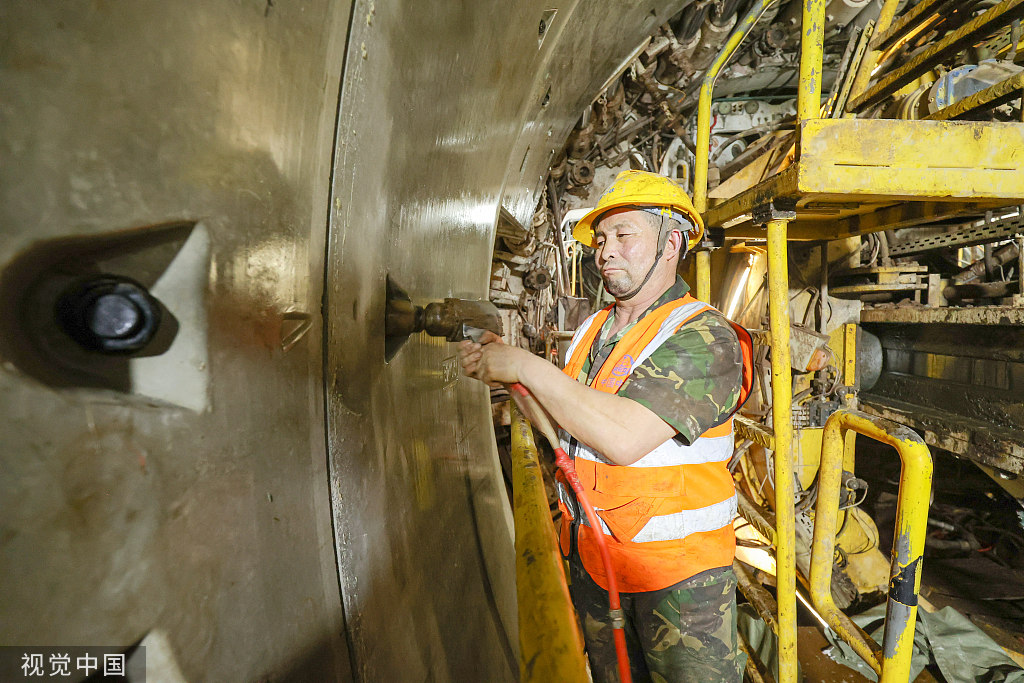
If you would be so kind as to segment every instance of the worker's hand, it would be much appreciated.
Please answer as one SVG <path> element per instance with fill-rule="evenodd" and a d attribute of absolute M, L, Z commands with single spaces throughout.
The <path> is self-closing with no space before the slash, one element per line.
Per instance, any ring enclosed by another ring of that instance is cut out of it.
<path fill-rule="evenodd" d="M 488 331 L 481 336 L 480 344 L 470 341 L 462 341 L 458 347 L 459 359 L 465 375 L 478 379 L 492 386 L 520 381 L 520 368 L 524 358 L 532 355 L 527 350 L 506 345 L 500 337 L 492 332 Z"/>

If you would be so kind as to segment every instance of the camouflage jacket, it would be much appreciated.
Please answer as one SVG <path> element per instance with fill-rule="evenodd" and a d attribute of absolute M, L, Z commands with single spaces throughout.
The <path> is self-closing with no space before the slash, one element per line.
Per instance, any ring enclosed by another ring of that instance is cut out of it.
<path fill-rule="evenodd" d="M 706 311 L 686 322 L 643 362 L 634 368 L 617 393 L 638 402 L 656 414 L 677 431 L 677 438 L 688 445 L 710 428 L 722 423 L 732 415 L 738 403 L 742 372 L 742 352 L 736 334 L 724 316 L 719 311 Z M 614 322 L 614 312 L 606 321 L 594 343 L 577 379 L 589 385 L 616 344 L 635 322 L 610 338 L 606 338 Z M 689 291 L 689 287 L 678 275 L 675 283 L 650 307 L 642 314 L 641 318 L 665 303 L 682 297 Z"/>

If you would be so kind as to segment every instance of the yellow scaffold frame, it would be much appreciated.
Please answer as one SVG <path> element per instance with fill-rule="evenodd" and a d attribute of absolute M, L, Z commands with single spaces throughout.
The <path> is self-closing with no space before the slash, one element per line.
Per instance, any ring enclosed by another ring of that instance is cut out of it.
<path fill-rule="evenodd" d="M 774 524 L 764 530 L 775 546 L 777 562 L 777 617 L 772 619 L 770 597 L 743 573 L 739 585 L 779 638 L 779 683 L 797 682 L 795 527 L 794 494 L 792 399 L 788 266 L 789 228 L 800 206 L 804 225 L 800 238 L 825 240 L 887 227 L 900 220 L 914 220 L 917 212 L 957 211 L 967 205 L 1022 193 L 1020 179 L 1003 173 L 1000 144 L 1021 135 L 1021 131 L 995 125 L 975 129 L 937 128 L 929 122 L 826 120 L 820 119 L 825 0 L 803 0 L 799 87 L 797 160 L 791 168 L 709 211 L 708 202 L 708 173 L 712 95 L 715 79 L 772 0 L 759 0 L 737 27 L 705 75 L 699 95 L 693 202 L 708 226 L 729 228 L 746 223 L 751 234 L 764 227 L 767 243 L 773 429 L 737 418 L 737 432 L 774 451 L 776 509 Z M 931 455 L 921 438 L 905 426 L 844 409 L 826 422 L 812 554 L 812 599 L 838 635 L 849 642 L 886 683 L 908 681 L 931 477 Z M 903 459 L 889 600 L 882 652 L 835 606 L 830 590 L 845 433 L 850 429 L 896 447 Z M 865 161 L 851 141 L 864 125 L 883 138 L 911 136 L 911 145 L 925 149 L 937 136 L 951 141 L 973 160 L 979 187 L 950 189 L 950 174 L 924 160 L 916 166 L 904 158 Z M 814 213 L 812 199 L 849 205 L 851 199 L 877 202 L 882 209 L 865 215 L 856 208 L 841 217 L 823 219 Z M 698 298 L 710 302 L 710 256 L 705 250 L 696 259 Z M 871 53 L 860 68 L 852 96 L 860 97 L 878 53 Z M 741 513 L 755 517 L 750 523 L 763 529 L 769 516 L 741 496 Z M 898 0 L 886 0 L 876 31 L 885 32 L 894 18 Z M 801 162 L 827 162 L 830 152 L 824 148 L 844 150 L 835 168 L 800 168 Z M 958 203 L 947 207 L 921 203 L 934 198 L 956 198 Z M 901 198 L 919 201 L 914 209 L 888 208 Z M 905 177 L 905 181 L 892 183 L 892 177 Z"/>
<path fill-rule="evenodd" d="M 725 228 L 727 236 L 767 238 L 773 428 L 737 416 L 736 432 L 774 451 L 776 515 L 757 508 L 740 494 L 740 512 L 775 544 L 777 564 L 777 602 L 737 564 L 740 587 L 779 637 L 778 683 L 797 682 L 794 477 L 788 264 L 787 242 L 792 239 L 831 240 L 881 230 L 925 224 L 1024 201 L 1024 175 L 1020 171 L 1024 124 L 951 120 L 968 110 L 1005 97 L 1019 82 L 1008 82 L 921 121 L 821 117 L 822 66 L 826 0 L 802 0 L 796 158 L 786 170 L 709 208 L 708 174 L 712 96 L 716 78 L 773 0 L 756 0 L 705 74 L 698 100 L 693 202 L 709 228 Z M 886 683 L 908 680 L 931 472 L 930 453 L 919 437 L 904 426 L 844 409 L 830 418 L 825 428 L 812 556 L 812 599 L 836 632 L 850 643 Z M 903 461 L 885 636 L 881 651 L 837 609 L 829 594 L 844 433 L 850 429 L 896 447 Z M 586 681 L 582 644 L 569 599 L 528 423 L 513 410 L 513 465 L 523 681 Z M 1024 14 L 1024 0 L 1003 0 L 873 85 L 868 85 L 879 51 L 912 20 L 907 16 L 891 27 L 899 0 L 885 0 L 870 48 L 856 72 L 846 109 L 855 112 L 887 96 L 887 90 L 958 50 L 964 44 Z M 702 249 L 696 254 L 697 296 L 705 302 L 711 299 L 710 253 Z"/>

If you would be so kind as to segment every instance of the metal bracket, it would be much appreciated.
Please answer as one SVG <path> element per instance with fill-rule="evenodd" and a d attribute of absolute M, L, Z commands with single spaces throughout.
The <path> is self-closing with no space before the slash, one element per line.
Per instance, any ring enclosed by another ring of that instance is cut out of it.
<path fill-rule="evenodd" d="M 623 609 L 610 609 L 609 612 L 610 622 L 613 629 L 622 629 L 625 625 L 625 617 Z"/>
<path fill-rule="evenodd" d="M 757 225 L 764 225 L 771 221 L 782 220 L 795 220 L 797 216 L 796 211 L 796 200 L 789 198 L 773 198 L 766 203 L 755 206 L 752 210 L 751 214 L 753 223 Z"/>
<path fill-rule="evenodd" d="M 705 230 L 703 238 L 695 247 L 693 251 L 704 250 L 710 251 L 720 248 L 724 246 L 725 238 L 725 228 L 719 227 L 712 227 Z"/>

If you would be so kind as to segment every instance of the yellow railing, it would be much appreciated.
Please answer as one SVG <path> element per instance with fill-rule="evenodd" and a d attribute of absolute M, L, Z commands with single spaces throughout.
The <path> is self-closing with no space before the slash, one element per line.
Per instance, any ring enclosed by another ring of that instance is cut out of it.
<path fill-rule="evenodd" d="M 818 495 L 813 536 L 810 580 L 812 600 L 824 619 L 879 675 L 882 683 L 906 683 L 909 679 L 921 575 L 921 561 L 925 541 L 932 474 L 932 462 L 929 449 L 920 436 L 906 426 L 857 411 L 842 409 L 830 416 L 825 425 L 818 481 Z M 832 571 L 837 530 L 845 435 L 850 430 L 896 448 L 902 462 L 884 636 L 880 659 L 877 647 L 834 603 L 831 592 Z"/>
<path fill-rule="evenodd" d="M 590 679 L 586 669 L 582 639 L 570 599 L 531 426 L 512 403 L 512 465 L 518 614 L 519 619 L 520 679 L 523 683 L 548 683 L 555 681 L 570 683 L 587 683 Z"/>
<path fill-rule="evenodd" d="M 777 0 L 757 0 L 745 16 L 737 25 L 723 47 L 705 73 L 700 87 L 697 110 L 697 127 L 696 132 L 693 199 L 695 209 L 702 214 L 707 210 L 711 112 L 713 88 L 719 74 L 766 9 Z M 710 252 L 706 250 L 696 252 L 696 295 L 699 300 L 709 302 L 711 297 L 710 272 Z"/>

